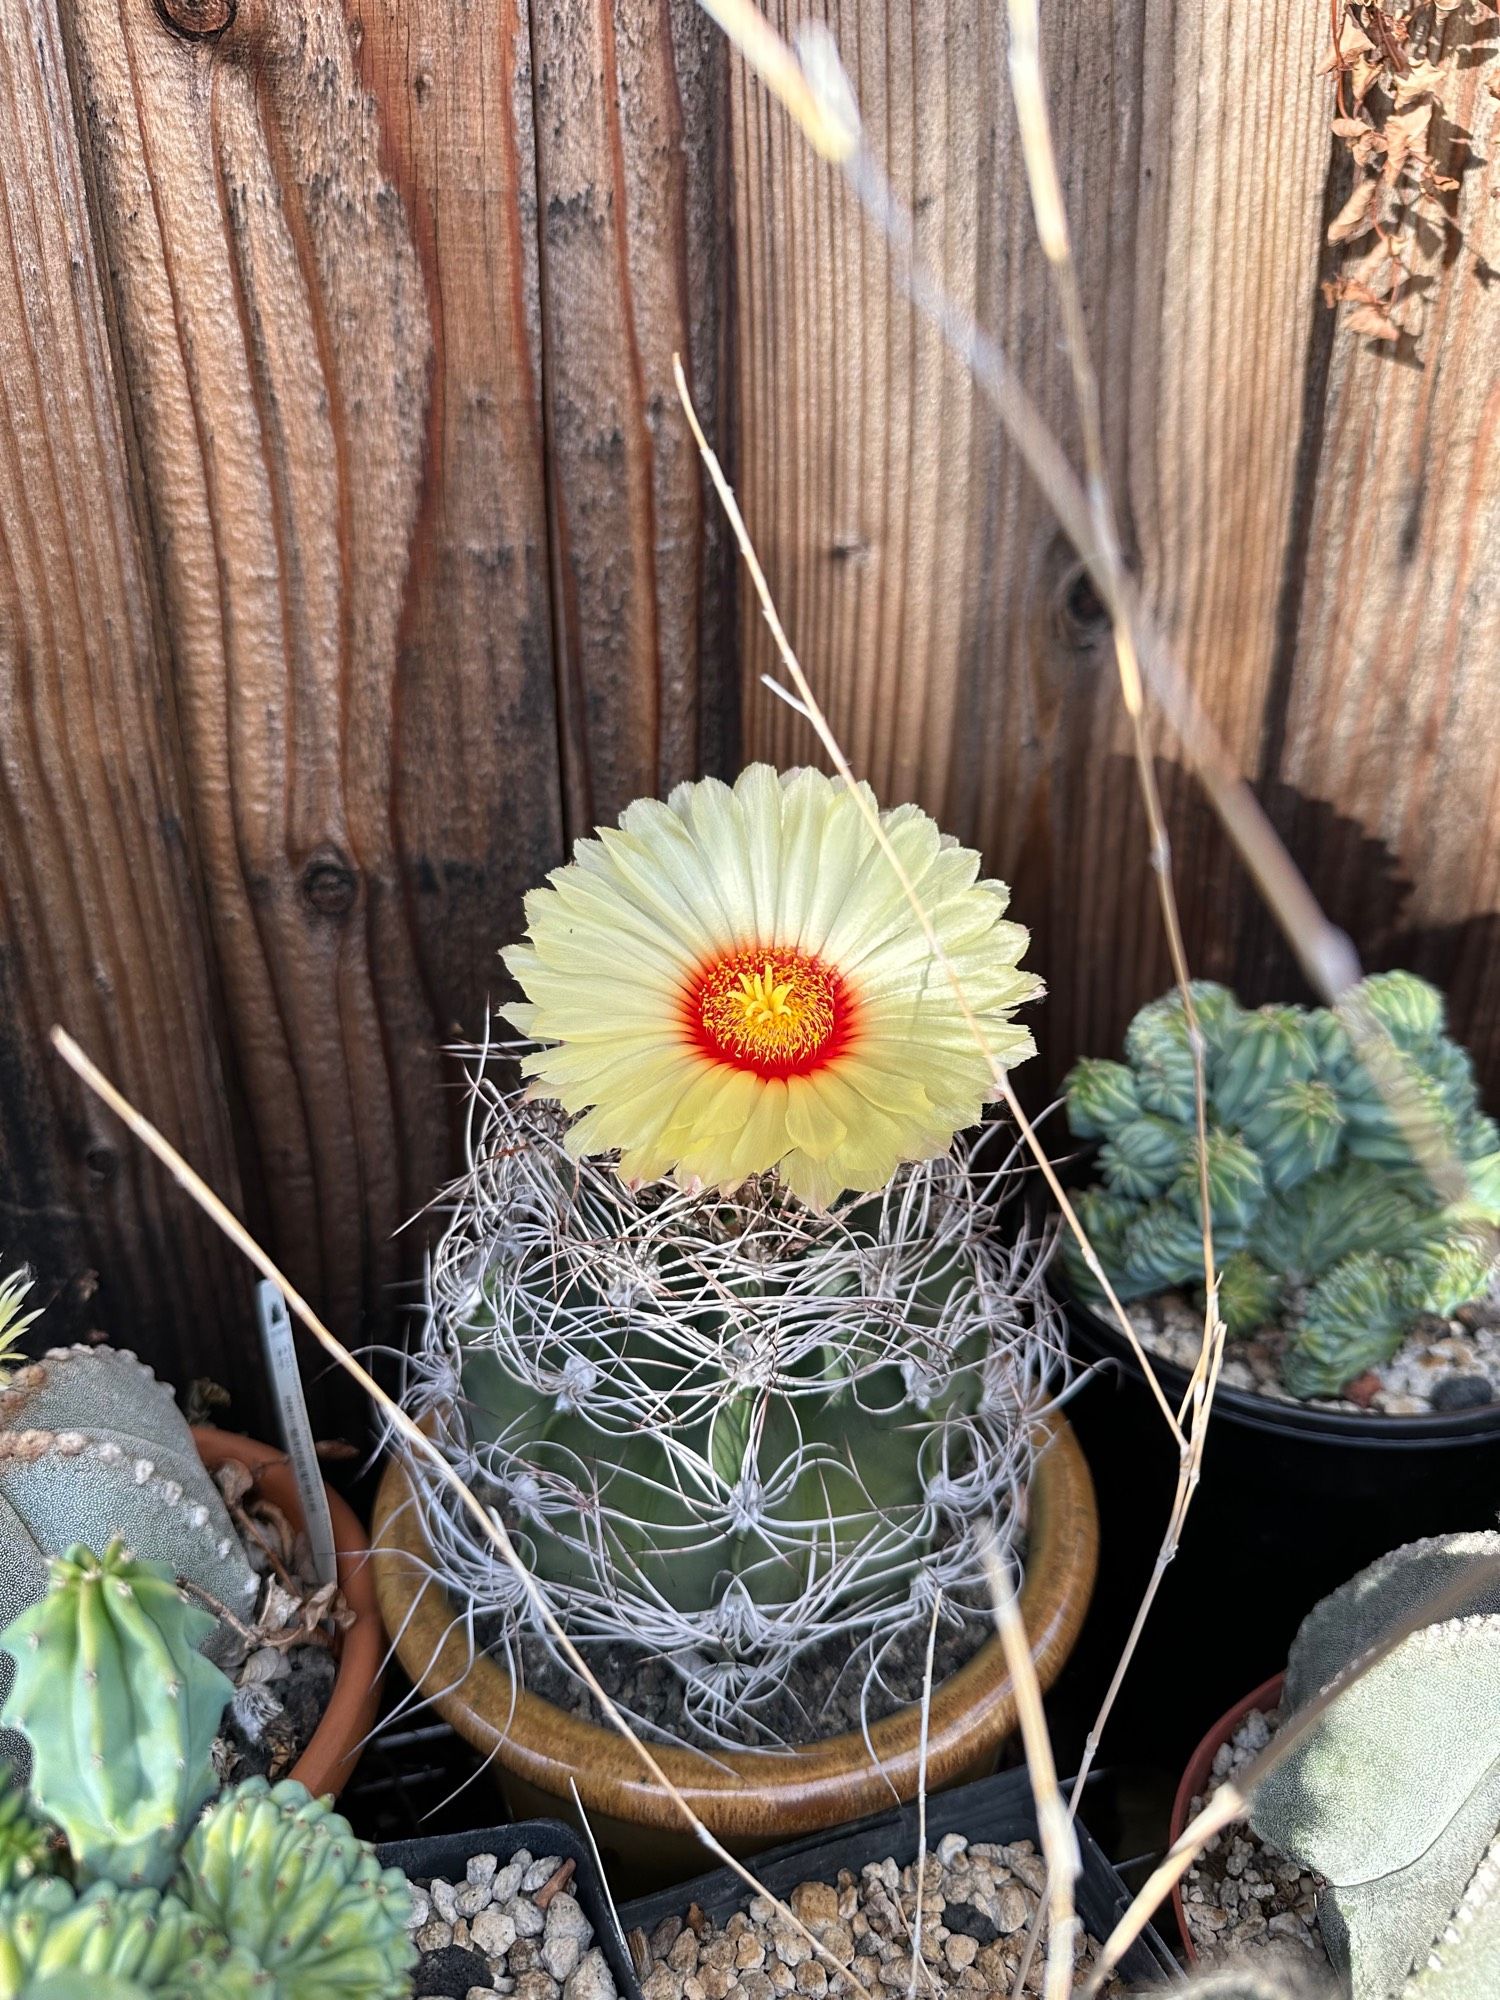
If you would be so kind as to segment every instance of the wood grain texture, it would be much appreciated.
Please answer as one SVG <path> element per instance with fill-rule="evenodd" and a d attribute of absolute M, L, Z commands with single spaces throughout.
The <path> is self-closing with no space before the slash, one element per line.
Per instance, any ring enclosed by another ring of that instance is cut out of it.
<path fill-rule="evenodd" d="M 0 969 L 0 1228 L 73 1306 L 172 1369 L 251 1381 L 244 1277 L 48 1069 L 40 1037 L 60 1014 L 235 1199 L 345 1336 L 380 1338 L 421 1242 L 395 1233 L 453 1170 L 459 1093 L 445 1044 L 481 1031 L 526 889 L 629 798 L 740 759 L 808 757 L 806 728 L 757 685 L 774 660 L 754 606 L 741 598 L 670 391 L 675 350 L 735 478 L 789 627 L 855 761 L 888 799 L 918 798 L 1010 880 L 1053 997 L 1038 1017 L 1037 1098 L 1081 1050 L 1103 1050 L 1168 974 L 1106 633 L 1076 567 L 982 402 L 893 288 L 883 250 L 688 0 L 0 0 L 0 335 L 0 690 L 4 696 Z M 1316 7 L 1048 0 L 1045 56 L 1120 509 L 1133 561 L 1226 737 L 1332 909 L 1374 963 L 1410 962 L 1451 986 L 1456 1024 L 1500 1096 L 1500 905 L 1493 672 L 1500 645 L 1496 42 L 1449 21 L 1440 157 L 1462 183 L 1415 354 L 1372 350 L 1340 333 L 1318 299 L 1327 219 L 1342 198 Z M 1006 344 L 1045 411 L 1074 440 L 1058 318 L 1033 236 L 995 12 L 943 0 L 820 0 L 923 252 Z M 1167 738 L 1158 747 L 1193 961 L 1256 997 L 1295 989 L 1286 958 Z"/>
<path fill-rule="evenodd" d="M 210 1365 L 254 1407 L 253 1377 L 234 1350 L 233 1260 L 212 1228 L 183 1213 L 155 1173 L 42 1050 L 47 1028 L 62 1019 L 154 1118 L 177 1133 L 233 1202 L 242 1200 L 210 959 L 204 947 L 194 831 L 165 710 L 164 646 L 138 526 L 94 259 L 62 50 L 52 16 L 6 6 L 0 21 L 0 543 L 0 1261 L 33 1260 L 51 1339 L 80 1338 L 102 1325 L 184 1380 Z"/>
<path fill-rule="evenodd" d="M 186 1040 L 203 1072 L 201 1100 L 162 1120 L 265 1225 L 271 1249 L 349 1340 L 380 1335 L 420 1246 L 395 1234 L 454 1171 L 458 1074 L 443 1045 L 482 1034 L 524 892 L 563 857 L 565 833 L 716 759 L 725 710 L 719 542 L 681 437 L 661 422 L 675 349 L 718 396 L 719 291 L 688 283 L 719 226 L 722 126 L 706 114 L 725 65 L 691 7 L 578 11 L 541 25 L 510 0 L 241 0 L 214 29 L 150 0 L 48 0 L 57 132 L 82 155 L 90 202 L 74 223 L 85 268 L 99 267 L 116 371 L 101 393 L 121 415 L 146 544 L 141 599 L 161 607 L 143 680 L 176 760 L 200 979 L 222 1002 L 214 1023 L 170 1024 L 152 996 L 131 995 L 157 1055 Z M 35 1069 L 42 967 L 32 946 L 16 952 L 11 1043 Z M 11 315 L 36 343 L 44 386 L 62 365 L 28 272 L 21 271 Z M 202 1366 L 246 1333 L 249 1284 L 240 1281 Z M 57 685 L 74 693 L 87 666 L 78 645 L 57 643 Z M 58 813 L 54 855 L 79 848 L 82 817 Z M 234 1171 L 220 1071 L 238 1086 Z M 9 521 L 33 509 L 30 469 L 20 466 Z M 110 513 L 133 519 L 123 451 Z M 25 0 L 0 0 L 22 54 Z M 575 195 L 598 214 L 598 227 L 567 229 Z M 38 878 L 43 912 L 58 899 L 52 867 Z M 219 1151 L 192 1142 L 212 1116 Z M 69 761 L 54 717 L 46 745 Z M 35 1231 L 16 1247 L 47 1261 Z"/>
<path fill-rule="evenodd" d="M 1497 973 L 1493 721 L 1480 707 L 1495 664 L 1495 371 L 1478 357 L 1495 351 L 1495 169 L 1472 165 L 1461 198 L 1469 244 L 1445 269 L 1415 367 L 1338 334 L 1318 295 L 1326 218 L 1342 195 L 1331 141 L 1321 10 L 1055 0 L 1042 10 L 1049 94 L 1105 415 L 1111 471 L 1132 559 L 1233 753 L 1261 789 L 1335 913 L 1377 964 L 1402 953 L 1454 989 L 1456 1020 L 1500 1094 L 1500 1025 L 1480 994 Z M 917 798 L 1009 880 L 1051 995 L 1035 1026 L 1044 1057 L 1028 1085 L 1039 1100 L 1080 1051 L 1111 1049 L 1133 1009 L 1170 979 L 1106 631 L 1050 516 L 968 384 L 891 285 L 885 255 L 844 194 L 738 64 L 732 78 L 741 498 L 792 636 L 854 762 L 888 800 Z M 968 7 L 832 0 L 814 10 L 837 37 L 874 145 L 914 223 L 919 250 L 1004 344 L 1050 421 L 1077 448 L 1058 317 L 1032 226 L 996 20 Z M 1167 739 L 1160 768 L 1192 961 L 1259 998 L 1302 989 Z M 758 617 L 743 611 L 748 750 L 786 762 L 814 754 L 807 727 L 756 685 L 774 659 Z M 1453 111 L 1488 159 L 1494 64 L 1452 47 Z M 1399 935 L 1368 907 L 1400 877 L 1422 881 L 1410 905 L 1461 928 L 1429 941 Z M 1347 880 L 1331 864 L 1329 830 L 1339 829 Z M 783 29 L 804 9 L 772 6 Z"/>

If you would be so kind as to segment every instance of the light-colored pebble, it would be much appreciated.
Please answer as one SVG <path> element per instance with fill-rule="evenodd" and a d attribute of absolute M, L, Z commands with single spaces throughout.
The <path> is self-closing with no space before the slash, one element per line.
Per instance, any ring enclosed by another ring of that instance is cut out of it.
<path fill-rule="evenodd" d="M 517 1937 L 516 1925 L 513 1916 L 490 1905 L 474 1918 L 470 1927 L 473 1945 L 491 1959 L 501 1959 L 509 1952 Z"/>

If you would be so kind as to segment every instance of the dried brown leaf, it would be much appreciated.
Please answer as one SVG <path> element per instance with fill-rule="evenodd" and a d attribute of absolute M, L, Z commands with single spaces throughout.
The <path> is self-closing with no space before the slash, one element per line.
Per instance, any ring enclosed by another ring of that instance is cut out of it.
<path fill-rule="evenodd" d="M 1355 335 L 1393 342 L 1400 338 L 1400 330 L 1382 308 L 1366 304 L 1356 306 L 1347 316 L 1344 323 L 1348 331 Z"/>
<path fill-rule="evenodd" d="M 1339 68 L 1346 67 L 1353 58 L 1374 48 L 1374 44 L 1351 15 L 1346 15 L 1340 27 L 1337 43 L 1330 45 L 1318 68 L 1318 74 L 1328 74 Z M 1460 4 L 1460 0 L 1454 0 L 1454 4 Z"/>
<path fill-rule="evenodd" d="M 1428 59 L 1422 58 L 1411 65 L 1407 73 L 1395 81 L 1393 92 L 1397 108 L 1403 107 L 1422 94 L 1439 95 L 1444 79 L 1443 71 Z"/>
<path fill-rule="evenodd" d="M 1365 119 L 1351 117 L 1338 117 L 1333 120 L 1331 128 L 1335 135 L 1344 138 L 1358 138 L 1370 132 L 1371 128 Z"/>
<path fill-rule="evenodd" d="M 247 1467 L 238 1460 L 230 1459 L 223 1462 L 217 1469 L 214 1476 L 217 1485 L 228 1506 L 232 1508 L 238 1505 L 253 1488 L 254 1479 Z"/>
<path fill-rule="evenodd" d="M 1349 241 L 1361 235 L 1372 226 L 1371 208 L 1378 183 L 1370 178 L 1359 181 L 1327 231 L 1328 241 L 1334 244 Z"/>

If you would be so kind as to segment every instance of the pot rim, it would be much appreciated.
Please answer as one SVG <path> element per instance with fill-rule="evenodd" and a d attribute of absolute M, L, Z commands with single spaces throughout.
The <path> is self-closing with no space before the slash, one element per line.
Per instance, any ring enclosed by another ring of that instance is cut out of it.
<path fill-rule="evenodd" d="M 287 1776 L 305 1785 L 314 1796 L 337 1796 L 352 1775 L 377 1716 L 383 1673 L 384 1640 L 366 1531 L 347 1502 L 324 1483 L 333 1525 L 339 1586 L 355 1622 L 338 1638 L 336 1676 L 328 1705 L 313 1734 Z M 286 1452 L 240 1434 L 205 1425 L 192 1426 L 198 1453 L 211 1474 L 231 1458 L 245 1465 L 266 1497 L 297 1525 L 306 1527 L 296 1480 Z"/>
<path fill-rule="evenodd" d="M 1253 1710 L 1278 1707 L 1282 1697 L 1285 1675 L 1283 1670 L 1267 1679 L 1218 1718 L 1202 1738 L 1184 1770 L 1174 1798 L 1169 1825 L 1169 1848 L 1175 1845 L 1186 1826 L 1194 1797 L 1203 1793 L 1218 1748 L 1228 1741 L 1245 1716 Z M 1182 1878 L 1173 1884 L 1171 1897 L 1174 1914 L 1189 1962 L 1196 1962 L 1197 1955 L 1190 1936 L 1181 1893 Z"/>
<path fill-rule="evenodd" d="M 372 1534 L 376 1593 L 396 1653 L 414 1683 L 467 1741 L 533 1786 L 566 1801 L 573 1781 L 583 1810 L 661 1830 L 682 1831 L 682 1814 L 620 1735 L 520 1688 L 488 1655 L 471 1655 L 446 1590 L 435 1578 L 407 1468 L 393 1455 L 377 1495 Z M 651 1751 L 671 1782 L 720 1837 L 731 1842 L 789 1838 L 862 1815 L 917 1793 L 921 1710 L 913 1703 L 863 1732 L 852 1730 L 791 1751 L 707 1751 L 653 1742 Z M 1045 1689 L 1055 1679 L 1078 1636 L 1093 1588 L 1098 1556 L 1098 1520 L 1089 1468 L 1069 1424 L 1055 1413 L 1038 1426 L 1045 1437 L 1028 1496 L 1029 1551 L 1020 1603 L 1039 1680 Z M 998 1636 L 932 1692 L 926 1780 L 934 1791 L 966 1769 L 986 1742 L 997 1745 L 1016 1725 L 1015 1698 Z"/>
<path fill-rule="evenodd" d="M 1327 1410 L 1302 1403 L 1282 1401 L 1220 1382 L 1215 1391 L 1213 1412 L 1236 1424 L 1284 1439 L 1290 1434 L 1363 1449 L 1441 1449 L 1491 1442 L 1500 1437 L 1500 1402 L 1467 1411 L 1394 1414 Z M 1139 1364 L 1113 1319 L 1060 1282 L 1057 1290 L 1071 1323 L 1094 1345 L 1139 1373 Z M 1185 1395 L 1190 1379 L 1188 1372 L 1168 1357 L 1152 1353 L 1152 1365 L 1168 1394 Z"/>

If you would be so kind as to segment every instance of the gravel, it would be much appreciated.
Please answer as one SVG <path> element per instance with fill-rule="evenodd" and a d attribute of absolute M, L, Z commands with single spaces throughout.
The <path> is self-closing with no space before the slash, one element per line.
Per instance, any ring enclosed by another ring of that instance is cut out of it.
<path fill-rule="evenodd" d="M 911 1984 L 918 1872 L 889 1859 L 866 1865 L 859 1875 L 840 1870 L 835 1883 L 804 1881 L 788 1897 L 790 1908 L 847 1975 L 830 1966 L 767 1898 L 757 1896 L 719 1927 L 694 1905 L 683 1916 L 664 1919 L 652 1932 L 632 1931 L 627 1940 L 646 2000 L 775 2000 L 787 1994 L 813 1999 L 855 1993 L 855 1979 L 871 1994 L 905 1996 Z M 960 1834 L 949 1834 L 923 1862 L 919 1996 L 1010 1994 L 1045 1878 L 1045 1866 L 1033 1842 L 970 1845 Z M 1045 1974 L 1045 1914 L 1023 1992 L 1040 1994 Z M 1082 1937 L 1075 1953 L 1075 1985 L 1081 1985 L 1100 1949 L 1093 1938 Z M 1103 1989 L 1107 2000 L 1118 2000 L 1124 1989 L 1113 1979 Z"/>
<path fill-rule="evenodd" d="M 1500 1290 L 1493 1290 L 1487 1300 L 1461 1308 L 1452 1319 L 1423 1316 L 1391 1361 L 1359 1378 L 1357 1396 L 1307 1400 L 1307 1407 L 1361 1413 L 1413 1415 L 1480 1407 L 1500 1400 Z M 1173 1291 L 1125 1307 L 1145 1347 L 1191 1371 L 1202 1345 L 1203 1317 L 1183 1294 Z M 1280 1382 L 1280 1359 L 1287 1335 L 1274 1325 L 1250 1337 L 1226 1341 L 1220 1383 L 1282 1402 L 1294 1402 Z"/>
<path fill-rule="evenodd" d="M 592 1924 L 570 1888 L 574 1864 L 555 1855 L 536 1857 L 523 1848 L 503 1864 L 496 1855 L 482 1853 L 469 1858 L 462 1883 L 435 1879 L 415 1882 L 411 1929 L 420 1955 L 411 1990 L 418 2000 L 491 2000 L 495 1996 L 514 1996 L 514 2000 L 616 2000 L 616 1985 L 603 1951 L 593 1944 Z"/>
<path fill-rule="evenodd" d="M 1199 1958 L 1207 1965 L 1252 1953 L 1261 1961 L 1281 1959 L 1290 1968 L 1326 1963 L 1315 1903 L 1323 1882 L 1240 1822 L 1215 1835 L 1189 1870 L 1183 1884 L 1182 1901 L 1188 1929 Z M 1197 1814 L 1222 1784 L 1244 1767 L 1268 1743 L 1279 1721 L 1278 1713 L 1252 1710 L 1215 1756 L 1208 1793 L 1193 1800 L 1190 1816 Z"/>

